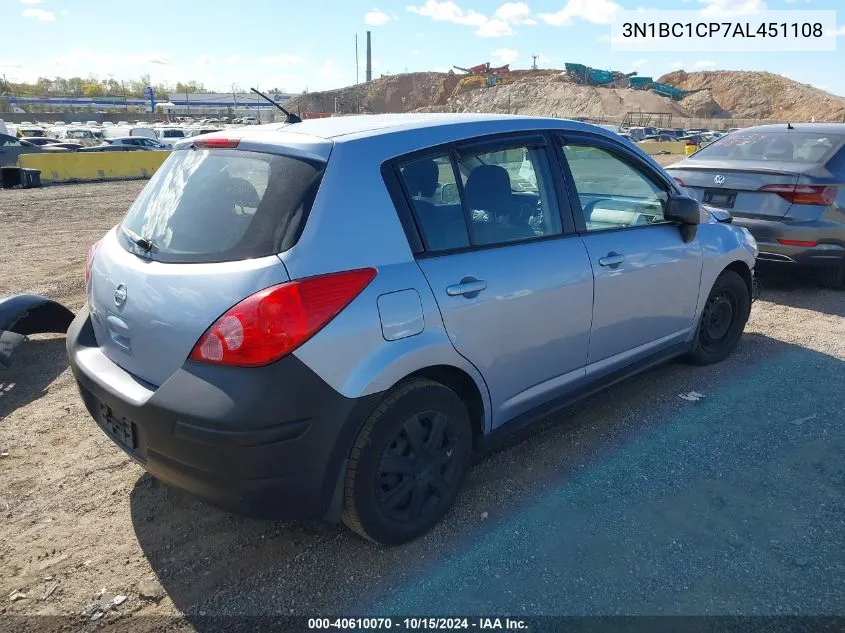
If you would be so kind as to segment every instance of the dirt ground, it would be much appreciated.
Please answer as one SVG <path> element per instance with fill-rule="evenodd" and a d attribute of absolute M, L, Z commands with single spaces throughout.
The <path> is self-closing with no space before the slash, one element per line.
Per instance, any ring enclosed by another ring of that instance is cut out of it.
<path fill-rule="evenodd" d="M 623 383 L 548 421 L 528 437 L 476 465 L 454 510 L 431 534 L 403 548 L 383 548 L 361 541 L 342 527 L 318 522 L 268 522 L 239 518 L 209 507 L 156 482 L 120 452 L 87 416 L 67 365 L 63 336 L 41 335 L 19 349 L 11 368 L 0 370 L 0 630 L 42 630 L 50 624 L 78 630 L 105 622 L 130 623 L 132 630 L 212 631 L 211 618 L 244 614 L 342 615 L 351 613 L 694 614 L 845 614 L 845 466 L 845 391 L 845 295 L 814 287 L 812 280 L 763 276 L 764 288 L 736 354 L 720 365 L 703 368 L 672 364 Z M 83 265 L 88 247 L 122 217 L 143 182 L 62 185 L 35 190 L 0 192 L 0 295 L 25 292 L 45 294 L 76 310 L 83 304 Z M 91 602 L 127 599 L 106 609 L 101 621 Z M 704 397 L 679 398 L 694 390 Z"/>

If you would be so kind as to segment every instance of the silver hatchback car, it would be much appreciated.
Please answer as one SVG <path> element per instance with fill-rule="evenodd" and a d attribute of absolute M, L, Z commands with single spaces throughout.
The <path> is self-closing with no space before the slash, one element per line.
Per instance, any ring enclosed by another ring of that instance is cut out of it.
<path fill-rule="evenodd" d="M 486 115 L 386 115 L 336 118 L 230 130 L 181 142 L 131 206 L 124 220 L 90 250 L 86 270 L 88 301 L 69 330 L 67 344 L 72 369 L 90 414 L 115 443 L 156 477 L 227 509 L 260 516 L 340 518 L 356 532 L 379 543 L 400 544 L 423 534 L 441 519 L 455 499 L 471 458 L 503 433 L 654 364 L 682 355 L 702 365 L 723 360 L 737 344 L 749 314 L 756 246 L 751 234 L 681 193 L 673 179 L 642 151 L 602 128 L 564 120 Z"/>

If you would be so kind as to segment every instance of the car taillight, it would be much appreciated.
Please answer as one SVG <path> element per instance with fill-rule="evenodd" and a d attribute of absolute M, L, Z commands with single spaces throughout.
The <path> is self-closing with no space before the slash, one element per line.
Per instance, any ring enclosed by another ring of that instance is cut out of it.
<path fill-rule="evenodd" d="M 376 269 L 369 268 L 335 273 L 298 280 L 267 288 L 245 299 L 227 311 L 206 331 L 193 348 L 188 359 L 200 362 L 236 366 L 259 366 L 269 364 L 290 353 L 308 340 L 343 310 L 376 277 Z"/>
<path fill-rule="evenodd" d="M 682 179 L 675 177 L 674 179 L 676 183 L 680 186 L 685 188 L 686 186 L 686 185 Z"/>
<path fill-rule="evenodd" d="M 85 281 L 87 287 L 90 281 L 91 273 L 91 269 L 96 251 L 101 243 L 100 239 L 89 248 L 84 269 Z"/>
<path fill-rule="evenodd" d="M 801 240 L 781 239 L 777 239 L 778 242 L 783 245 L 801 247 L 815 247 L 819 244 L 815 241 L 805 241 Z"/>
<path fill-rule="evenodd" d="M 759 191 L 775 193 L 793 204 L 831 206 L 836 198 L 837 194 L 837 188 L 830 186 L 806 185 L 784 185 L 774 184 L 761 187 Z"/>

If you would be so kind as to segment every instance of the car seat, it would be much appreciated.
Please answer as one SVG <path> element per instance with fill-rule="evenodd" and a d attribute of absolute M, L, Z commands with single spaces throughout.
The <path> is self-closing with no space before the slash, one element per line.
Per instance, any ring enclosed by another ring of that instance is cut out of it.
<path fill-rule="evenodd" d="M 514 198 L 509 175 L 506 169 L 498 165 L 479 165 L 470 172 L 465 185 L 465 195 L 470 209 L 486 211 L 489 220 L 474 222 L 474 232 L 479 243 L 497 243 L 533 237 L 534 233 L 522 220 L 521 209 Z"/>

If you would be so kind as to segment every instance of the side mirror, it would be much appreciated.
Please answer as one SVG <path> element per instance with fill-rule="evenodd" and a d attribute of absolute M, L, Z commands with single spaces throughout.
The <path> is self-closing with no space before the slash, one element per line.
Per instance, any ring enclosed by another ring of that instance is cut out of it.
<path fill-rule="evenodd" d="M 701 213 L 700 204 L 696 199 L 686 196 L 680 196 L 677 195 L 669 197 L 664 214 L 665 220 L 675 221 L 685 225 L 696 225 L 700 223 Z"/>
<path fill-rule="evenodd" d="M 697 231 L 697 227 L 701 220 L 701 211 L 699 202 L 695 199 L 687 196 L 681 196 L 675 195 L 669 197 L 663 217 L 667 220 L 679 222 L 681 234 L 685 243 L 691 242 L 695 237 Z"/>

